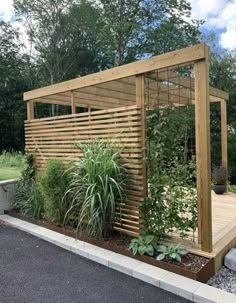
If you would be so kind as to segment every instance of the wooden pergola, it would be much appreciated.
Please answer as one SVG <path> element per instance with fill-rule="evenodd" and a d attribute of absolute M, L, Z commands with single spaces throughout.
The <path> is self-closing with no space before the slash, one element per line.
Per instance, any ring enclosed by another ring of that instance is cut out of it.
<path fill-rule="evenodd" d="M 82 77 L 41 88 L 24 93 L 24 100 L 27 104 L 27 112 L 28 118 L 25 123 L 26 135 L 26 148 L 30 151 L 35 153 L 37 166 L 42 168 L 46 159 L 52 157 L 65 157 L 83 156 L 74 151 L 70 144 L 83 140 L 87 140 L 100 137 L 105 138 L 115 138 L 128 148 L 123 157 L 130 163 L 130 171 L 134 178 L 135 184 L 130 191 L 128 201 L 124 208 L 122 224 L 117 225 L 117 229 L 132 235 L 138 235 L 140 227 L 139 207 L 147 194 L 147 181 L 145 160 L 145 134 L 146 100 L 145 92 L 147 80 L 155 96 L 156 85 L 153 76 L 158 70 L 158 95 L 164 107 L 167 103 L 176 106 L 182 106 L 191 104 L 195 106 L 196 142 L 198 213 L 198 233 L 202 251 L 212 252 L 212 222 L 210 136 L 210 102 L 220 102 L 221 112 L 222 165 L 227 170 L 227 127 L 226 108 L 229 95 L 225 92 L 209 86 L 209 47 L 203 43 L 194 46 L 150 58 Z M 44 103 L 71 106 L 71 114 L 57 117 L 51 117 L 39 119 L 34 119 L 34 103 Z M 194 75 L 187 77 L 177 73 L 173 70 L 191 64 L 194 68 Z M 170 87 L 170 81 L 173 88 L 178 87 L 178 94 L 174 90 L 167 90 L 167 86 Z M 76 113 L 76 107 L 86 108 L 83 113 Z"/>

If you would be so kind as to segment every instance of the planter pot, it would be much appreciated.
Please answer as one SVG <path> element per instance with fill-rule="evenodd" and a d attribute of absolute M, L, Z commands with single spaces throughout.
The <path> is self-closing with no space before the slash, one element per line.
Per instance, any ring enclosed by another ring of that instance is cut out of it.
<path fill-rule="evenodd" d="M 29 217 L 22 215 L 18 213 L 13 210 L 4 211 L 5 213 L 12 216 L 29 222 L 49 229 L 63 234 L 89 243 L 111 251 L 139 260 L 146 263 L 163 269 L 186 277 L 195 280 L 199 281 L 204 283 L 208 281 L 210 277 L 214 275 L 214 258 L 209 258 L 207 262 L 199 271 L 195 272 L 185 268 L 180 267 L 180 266 L 162 261 L 159 261 L 154 258 L 145 255 L 143 256 L 138 255 L 134 256 L 131 251 L 122 248 L 118 246 L 111 245 L 105 241 L 88 238 L 83 236 L 77 237 L 75 230 L 65 228 L 51 224 L 48 222 L 41 221 L 34 218 Z"/>
<path fill-rule="evenodd" d="M 225 191 L 225 185 L 223 184 L 214 184 L 214 187 L 213 188 L 215 193 L 219 195 L 222 195 Z"/>

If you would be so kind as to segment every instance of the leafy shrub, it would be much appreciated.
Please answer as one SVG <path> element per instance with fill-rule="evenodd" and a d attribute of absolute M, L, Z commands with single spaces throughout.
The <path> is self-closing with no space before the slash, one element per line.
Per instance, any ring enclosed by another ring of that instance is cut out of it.
<path fill-rule="evenodd" d="M 64 198 L 64 197 L 69 185 L 69 180 L 68 169 L 62 160 L 56 159 L 47 161 L 46 168 L 39 177 L 38 181 L 40 185 L 44 199 L 44 203 L 45 215 L 50 221 L 58 223 L 62 223 L 65 215 L 69 207 L 69 203 L 68 199 Z"/>
<path fill-rule="evenodd" d="M 114 146 L 110 143 L 99 140 L 84 144 L 78 144 L 77 147 L 83 152 L 84 156 L 81 160 L 74 162 L 70 175 L 71 177 L 71 183 L 67 192 L 71 197 L 72 201 L 71 206 L 66 215 L 65 221 L 72 220 L 77 227 L 85 231 L 89 236 L 96 237 L 105 237 L 113 228 L 114 221 L 116 216 L 116 209 L 119 208 L 119 203 L 123 201 L 125 196 L 125 189 L 127 185 L 126 169 L 120 157 L 122 150 Z"/>
<path fill-rule="evenodd" d="M 229 185 L 228 187 L 228 191 L 236 194 L 236 185 Z"/>
<path fill-rule="evenodd" d="M 32 154 L 26 154 L 25 166 L 22 175 L 19 181 L 17 182 L 16 187 L 13 204 L 12 206 L 21 213 L 26 215 L 30 215 L 37 218 L 41 218 L 43 214 L 44 210 L 43 203 L 43 199 L 40 187 L 37 184 L 34 179 L 35 174 L 34 159 Z"/>
<path fill-rule="evenodd" d="M 227 182 L 228 176 L 226 169 L 221 166 L 217 167 L 214 167 L 212 173 L 212 181 L 216 184 L 225 184 L 226 180 Z"/>
<path fill-rule="evenodd" d="M 32 216 L 39 219 L 43 216 L 44 210 L 44 203 L 42 194 L 41 189 L 38 184 L 34 181 L 33 180 L 31 184 L 26 182 L 18 182 L 16 189 L 15 197 L 15 201 L 14 202 L 13 207 L 21 213 L 23 214 Z"/>
<path fill-rule="evenodd" d="M 22 169 L 23 169 L 25 161 L 24 156 L 21 152 L 9 152 L 3 151 L 1 155 L 0 156 L 0 166 L 3 167 L 16 167 Z"/>
<path fill-rule="evenodd" d="M 27 153 L 26 152 L 25 159 L 25 163 L 24 168 L 22 172 L 22 179 L 25 180 L 29 180 L 29 181 L 34 179 L 36 171 L 34 163 L 34 158 L 33 154 Z"/>
<path fill-rule="evenodd" d="M 154 236 L 150 235 L 146 235 L 148 236 L 140 236 L 140 237 L 136 239 L 132 239 L 130 245 L 129 244 L 129 249 L 132 250 L 133 254 L 134 255 L 138 254 L 137 253 L 141 255 L 148 254 L 149 256 L 153 256 L 155 252 L 155 250 L 158 250 L 158 246 L 156 242 L 154 240 Z"/>
<path fill-rule="evenodd" d="M 171 260 L 175 260 L 179 262 L 181 262 L 181 256 L 183 256 L 187 254 L 188 252 L 179 245 L 181 244 L 171 244 L 167 246 L 161 245 L 159 246 L 158 251 L 158 252 L 160 252 L 156 259 L 159 260 L 165 260 L 163 259 Z"/>
<path fill-rule="evenodd" d="M 196 178 L 196 164 L 192 142 L 192 134 L 194 123 L 194 112 L 192 107 L 178 108 L 169 107 L 161 110 L 152 110 L 148 111 L 146 119 L 147 139 L 147 159 L 148 181 L 148 196 L 145 200 L 142 206 L 142 210 L 144 219 L 144 233 L 153 235 L 159 240 L 167 237 L 173 233 L 177 234 L 181 237 L 191 237 L 194 242 L 195 238 L 195 233 L 198 224 L 197 203 Z"/>

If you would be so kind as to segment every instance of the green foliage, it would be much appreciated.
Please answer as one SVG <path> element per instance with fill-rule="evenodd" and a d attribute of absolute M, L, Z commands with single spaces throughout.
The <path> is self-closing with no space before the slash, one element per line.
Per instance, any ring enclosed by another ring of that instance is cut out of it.
<path fill-rule="evenodd" d="M 6 180 L 15 179 L 19 179 L 21 175 L 21 173 L 23 169 L 25 160 L 24 156 L 20 151 L 19 153 L 15 152 L 8 152 L 4 151 L 1 155 L 0 153 L 0 180 Z"/>
<path fill-rule="evenodd" d="M 147 55 L 155 55 L 190 45 L 198 43 L 199 32 L 198 27 L 202 23 L 194 20 L 190 23 L 184 18 L 191 14 L 191 7 L 187 0 L 178 1 L 166 0 L 122 0 L 124 1 L 116 0 L 111 1 L 103 0 L 97 1 L 101 8 L 101 15 L 104 25 L 100 34 L 106 46 L 104 52 L 110 65 L 121 65 L 130 62 Z M 168 35 L 169 39 L 165 39 Z"/>
<path fill-rule="evenodd" d="M 44 203 L 42 194 L 40 186 L 34 181 L 30 183 L 25 181 L 23 182 L 21 181 L 17 183 L 14 201 L 13 206 L 13 208 L 19 211 L 20 213 L 34 217 L 38 219 L 42 218 L 44 211 Z"/>
<path fill-rule="evenodd" d="M 227 102 L 227 119 L 228 141 L 228 170 L 230 173 L 230 181 L 236 185 L 236 155 L 235 151 L 236 147 L 236 83 L 235 79 L 236 75 L 236 57 L 234 53 L 225 51 L 223 53 L 218 51 L 217 49 L 213 48 L 210 65 L 210 85 L 211 85 L 227 92 L 229 92 L 229 99 Z M 221 121 L 220 110 L 220 105 L 218 104 L 212 105 L 211 106 L 211 138 L 212 152 L 211 156 L 212 160 L 212 167 L 221 165 L 221 130 L 220 125 Z"/>
<path fill-rule="evenodd" d="M 161 260 L 167 259 L 168 260 L 175 260 L 179 262 L 180 262 L 183 260 L 180 258 L 188 253 L 185 249 L 181 248 L 180 244 L 171 244 L 167 246 L 161 245 L 159 246 L 158 251 L 160 254 L 159 253 L 156 259 L 160 261 Z"/>
<path fill-rule="evenodd" d="M 27 57 L 21 50 L 22 45 L 17 30 L 8 23 L 0 21 L 0 139 L 0 151 L 7 150 L 7 151 L 16 150 L 24 150 L 24 123 L 26 110 L 24 102 L 22 102 L 22 93 L 27 90 L 29 90 L 29 85 L 30 81 L 26 75 L 25 71 L 27 67 Z"/>
<path fill-rule="evenodd" d="M 0 153 L 0 167 L 14 167 L 18 168 L 23 169 L 24 164 L 25 160 L 24 155 L 20 152 L 9 152 L 3 151 L 1 155 Z"/>
<path fill-rule="evenodd" d="M 130 245 L 129 244 L 129 249 L 132 250 L 134 256 L 135 255 L 138 253 L 138 254 L 142 255 L 146 254 L 150 256 L 153 256 L 156 250 L 158 250 L 158 246 L 156 242 L 154 240 L 154 236 L 150 235 L 145 235 L 147 236 L 141 236 L 138 238 L 132 239 Z"/>
<path fill-rule="evenodd" d="M 46 168 L 39 177 L 37 182 L 39 182 L 44 200 L 44 204 L 45 214 L 46 218 L 53 222 L 58 223 L 62 223 L 65 215 L 69 207 L 69 203 L 68 199 L 64 198 L 66 192 L 69 185 L 69 180 L 68 169 L 62 160 L 55 159 L 47 161 Z"/>
<path fill-rule="evenodd" d="M 33 180 L 35 176 L 36 171 L 34 163 L 34 158 L 33 154 L 27 153 L 26 152 L 25 159 L 25 163 L 24 170 L 22 172 L 22 178 L 24 181 Z"/>
<path fill-rule="evenodd" d="M 37 183 L 34 179 L 35 175 L 34 159 L 32 154 L 26 154 L 24 170 L 22 171 L 22 175 L 19 181 L 17 182 L 16 187 L 13 204 L 13 208 L 19 211 L 20 213 L 38 218 L 42 217 L 44 212 L 43 199 L 42 192 L 41 194 L 41 189 Z"/>
<path fill-rule="evenodd" d="M 73 221 L 78 228 L 85 231 L 92 237 L 105 237 L 108 233 L 112 231 L 117 209 L 119 213 L 119 203 L 123 202 L 125 197 L 125 191 L 127 184 L 126 169 L 120 157 L 122 150 L 105 141 L 92 141 L 87 144 L 78 144 L 78 148 L 83 152 L 84 156 L 81 160 L 74 162 L 70 173 L 71 179 L 67 193 L 72 198 L 71 206 L 66 216 L 65 221 Z"/>
<path fill-rule="evenodd" d="M 180 108 L 167 108 L 163 110 L 159 110 L 149 111 L 147 115 L 147 129 L 148 145 L 147 162 L 148 166 L 149 190 L 148 196 L 145 200 L 142 208 L 144 215 L 144 222 L 145 224 L 144 233 L 155 235 L 158 240 L 164 238 L 171 233 L 177 233 L 183 238 L 191 233 L 194 240 L 194 233 L 197 227 L 197 203 L 196 180 L 196 165 L 192 150 L 194 137 L 192 130 L 194 123 L 194 113 L 191 107 Z"/>
<path fill-rule="evenodd" d="M 228 191 L 236 194 L 236 185 L 228 185 Z"/>
<path fill-rule="evenodd" d="M 215 184 L 220 184 L 218 185 L 225 184 L 227 182 L 228 176 L 227 171 L 221 166 L 217 167 L 214 167 L 212 173 L 212 180 L 214 183 Z"/>

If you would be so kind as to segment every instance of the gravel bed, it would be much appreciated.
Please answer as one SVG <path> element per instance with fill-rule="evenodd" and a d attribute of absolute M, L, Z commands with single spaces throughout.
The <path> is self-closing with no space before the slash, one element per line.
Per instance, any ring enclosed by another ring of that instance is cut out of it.
<path fill-rule="evenodd" d="M 207 283 L 209 285 L 226 291 L 231 293 L 236 294 L 236 271 L 233 271 L 229 269 L 224 266 L 222 266 L 220 270 L 211 278 L 209 280 Z"/>

